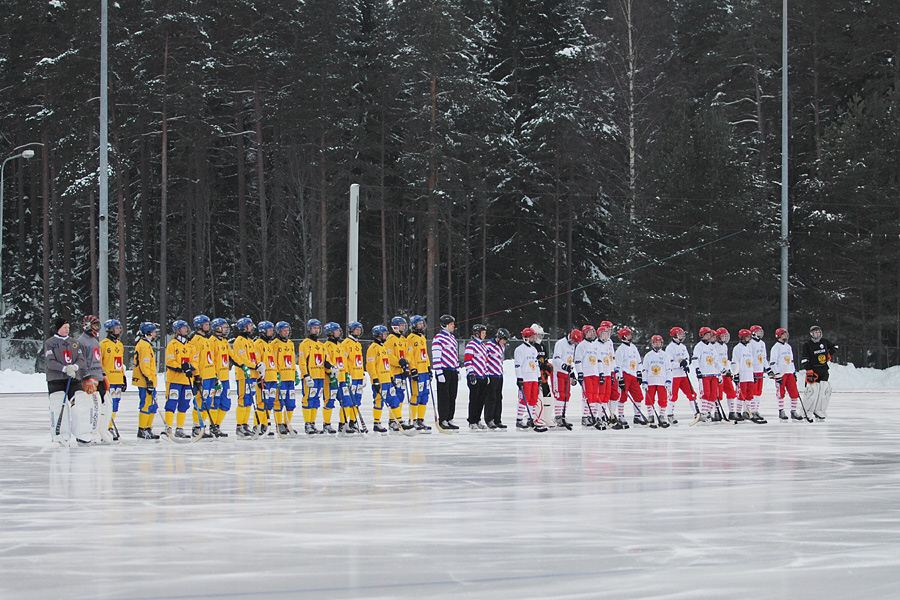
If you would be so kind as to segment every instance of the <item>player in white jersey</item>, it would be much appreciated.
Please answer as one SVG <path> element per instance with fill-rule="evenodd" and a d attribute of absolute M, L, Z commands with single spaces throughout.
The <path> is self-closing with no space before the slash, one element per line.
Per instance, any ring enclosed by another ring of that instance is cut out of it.
<path fill-rule="evenodd" d="M 714 345 L 711 343 L 714 332 L 711 328 L 704 326 L 699 331 L 701 341 L 696 344 L 693 352 L 692 359 L 696 366 L 696 373 L 698 381 L 698 386 L 701 391 L 700 409 L 691 424 L 693 425 L 702 420 L 707 421 L 711 420 L 711 415 L 718 393 L 717 389 L 722 376 L 722 365 L 718 359 Z"/>
<path fill-rule="evenodd" d="M 572 387 L 577 379 L 575 368 L 575 354 L 584 337 L 579 329 L 573 329 L 567 336 L 559 339 L 555 345 L 551 363 L 555 372 L 551 378 L 555 400 L 555 422 L 557 426 L 571 430 L 572 426 L 565 420 L 567 407 L 571 394 Z"/>
<path fill-rule="evenodd" d="M 696 400 L 697 396 L 690 382 L 689 378 L 691 357 L 690 352 L 684 343 L 685 333 L 682 328 L 677 326 L 670 329 L 671 340 L 666 348 L 666 352 L 671 361 L 672 375 L 672 393 L 668 405 L 669 424 L 676 424 L 677 420 L 674 416 L 674 408 L 680 391 L 688 398 L 692 410 L 696 415 L 697 411 Z"/>
<path fill-rule="evenodd" d="M 613 326 L 610 321 L 602 321 L 597 330 L 598 338 L 596 342 L 599 361 L 600 405 L 601 414 L 597 415 L 601 422 L 600 427 L 604 424 L 615 425 L 619 421 L 612 419 L 613 411 L 609 406 L 610 400 L 618 400 L 619 392 L 615 377 L 615 348 L 611 338 Z"/>
<path fill-rule="evenodd" d="M 631 400 L 634 411 L 634 424 L 646 425 L 647 421 L 640 412 L 639 406 L 643 399 L 641 386 L 643 382 L 642 367 L 642 360 L 639 352 L 632 342 L 632 331 L 627 327 L 619 330 L 618 335 L 622 342 L 616 350 L 615 356 L 616 360 L 616 370 L 620 377 L 619 385 L 620 395 L 618 406 L 618 420 L 627 427 L 624 417 L 624 407 L 626 402 Z"/>
<path fill-rule="evenodd" d="M 574 359 L 574 367 L 577 379 L 582 389 L 582 427 L 597 427 L 600 405 L 600 358 L 599 353 L 601 348 L 597 341 L 594 327 L 590 325 L 584 325 L 581 331 L 583 340 L 575 350 Z"/>
<path fill-rule="evenodd" d="M 733 376 L 731 369 L 731 361 L 729 360 L 728 343 L 730 340 L 730 334 L 726 328 L 721 327 L 715 331 L 715 335 L 718 341 L 714 344 L 717 354 L 722 366 L 722 383 L 718 387 L 718 400 L 727 399 L 729 410 L 729 419 L 731 419 L 731 415 L 735 410 L 734 405 L 737 395 L 734 385 Z M 719 417 L 718 412 L 715 417 Z"/>
<path fill-rule="evenodd" d="M 538 432 L 544 432 L 548 430 L 540 422 L 541 415 L 538 410 L 539 402 L 539 389 L 540 369 L 538 361 L 539 350 L 534 346 L 535 338 L 535 331 L 529 327 L 522 330 L 522 339 L 525 341 L 514 350 L 514 360 L 517 386 L 519 390 L 519 401 L 517 409 L 517 429 L 522 430 L 533 429 Z"/>
<path fill-rule="evenodd" d="M 751 343 L 752 333 L 747 329 L 741 329 L 738 334 L 739 342 L 732 351 L 732 371 L 734 380 L 740 387 L 736 410 L 736 416 L 743 417 L 732 419 L 738 422 L 749 420 L 755 423 L 763 423 L 767 422 L 759 414 L 756 408 L 760 402 L 755 397 L 756 383 L 754 377 L 754 358 Z"/>
<path fill-rule="evenodd" d="M 789 420 L 784 408 L 784 397 L 786 393 L 791 401 L 791 418 L 802 422 L 803 418 L 797 411 L 797 402 L 799 398 L 796 376 L 796 367 L 792 348 L 787 342 L 790 333 L 785 329 L 780 328 L 775 331 L 776 342 L 771 348 L 769 358 L 769 366 L 771 374 L 777 385 L 776 390 L 779 406 L 779 420 Z"/>
<path fill-rule="evenodd" d="M 663 337 L 655 334 L 651 339 L 651 350 L 646 353 L 643 360 L 644 381 L 643 386 L 646 396 L 645 404 L 650 427 L 654 429 L 658 426 L 664 428 L 670 427 L 666 415 L 668 392 L 671 388 L 672 382 L 671 360 L 666 352 L 662 350 L 663 344 Z M 654 400 L 659 404 L 658 414 L 654 406 Z"/>
<path fill-rule="evenodd" d="M 762 327 L 758 325 L 754 325 L 749 328 L 751 335 L 751 339 L 750 346 L 753 351 L 754 367 L 754 380 L 756 385 L 755 396 L 757 398 L 761 395 L 763 388 L 764 375 L 768 365 L 767 358 L 767 350 L 765 342 L 762 339 L 764 335 L 764 331 Z"/>

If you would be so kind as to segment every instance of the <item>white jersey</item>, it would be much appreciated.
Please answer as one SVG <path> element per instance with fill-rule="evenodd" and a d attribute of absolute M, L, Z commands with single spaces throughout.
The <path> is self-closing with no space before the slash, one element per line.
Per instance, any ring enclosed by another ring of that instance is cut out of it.
<path fill-rule="evenodd" d="M 576 348 L 582 343 L 570 344 L 567 337 L 563 337 L 557 341 L 554 347 L 554 351 L 553 356 L 550 362 L 556 371 L 570 372 L 574 369 L 575 355 Z M 568 365 L 568 368 L 563 368 L 564 365 Z"/>
<path fill-rule="evenodd" d="M 738 374 L 742 382 L 752 382 L 754 378 L 753 359 L 753 351 L 749 343 L 747 344 L 740 342 L 733 348 L 732 355 L 732 372 Z"/>
<path fill-rule="evenodd" d="M 754 373 L 761 373 L 765 371 L 765 367 L 767 363 L 767 351 L 765 341 L 751 338 L 749 345 L 753 354 L 753 363 Z"/>
<path fill-rule="evenodd" d="M 537 382 L 540 376 L 540 372 L 538 362 L 538 352 L 535 347 L 527 343 L 523 343 L 518 346 L 514 352 L 514 359 L 516 378 L 528 382 Z"/>
<path fill-rule="evenodd" d="M 633 343 L 623 343 L 616 349 L 615 356 L 616 370 L 621 373 L 627 373 L 636 376 L 639 371 L 641 371 L 642 361 L 639 352 Z"/>
<path fill-rule="evenodd" d="M 684 371 L 681 365 L 681 361 L 686 361 L 688 368 L 690 368 L 691 356 L 685 344 L 672 340 L 666 348 L 666 354 L 670 357 L 673 378 L 680 377 L 685 377 L 688 375 Z"/>
<path fill-rule="evenodd" d="M 671 384 L 672 376 L 671 361 L 666 351 L 662 350 L 651 350 L 645 354 L 643 361 L 643 381 L 649 385 L 667 386 Z"/>
<path fill-rule="evenodd" d="M 787 343 L 777 342 L 771 347 L 769 365 L 773 372 L 777 375 L 791 374 L 796 373 L 796 369 L 792 347 Z"/>
<path fill-rule="evenodd" d="M 607 339 L 604 343 L 598 340 L 594 342 L 598 348 L 598 353 L 600 368 L 600 372 L 605 376 L 611 376 L 616 367 L 615 358 L 615 348 L 611 339 Z"/>
<path fill-rule="evenodd" d="M 703 376 L 718 376 L 722 373 L 721 363 L 718 358 L 714 344 L 702 341 L 695 345 L 693 353 L 693 360 Z"/>
<path fill-rule="evenodd" d="M 600 372 L 600 359 L 599 352 L 600 348 L 596 340 L 591 342 L 585 341 L 581 342 L 575 350 L 574 357 L 574 361 L 576 373 L 581 374 L 586 377 L 593 376 L 598 376 Z"/>
<path fill-rule="evenodd" d="M 728 349 L 727 344 L 721 342 L 717 342 L 713 345 L 716 351 L 716 355 L 719 361 L 722 373 L 731 372 L 731 365 L 728 354 Z"/>

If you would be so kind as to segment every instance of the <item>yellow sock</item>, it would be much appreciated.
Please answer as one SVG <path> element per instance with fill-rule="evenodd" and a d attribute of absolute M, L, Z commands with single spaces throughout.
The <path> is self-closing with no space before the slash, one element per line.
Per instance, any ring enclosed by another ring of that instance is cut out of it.
<path fill-rule="evenodd" d="M 342 423 L 346 423 L 347 417 L 347 411 L 350 409 L 344 408 L 342 407 L 340 411 L 339 412 L 339 422 Z"/>
<path fill-rule="evenodd" d="M 309 411 L 309 417 L 310 415 L 309 422 L 311 423 L 315 423 L 317 415 L 317 409 L 315 408 L 310 408 Z"/>
<path fill-rule="evenodd" d="M 323 423 L 330 423 L 331 419 L 332 409 L 327 408 L 323 408 Z"/>
<path fill-rule="evenodd" d="M 215 421 L 217 425 L 221 425 L 221 424 L 224 420 L 226 413 L 225 411 L 220 409 L 216 409 L 215 413 Z"/>
<path fill-rule="evenodd" d="M 305 424 L 310 422 L 310 409 L 306 408 L 302 408 L 302 412 Z"/>
<path fill-rule="evenodd" d="M 292 423 L 293 410 L 287 410 L 285 413 L 285 420 L 288 424 Z"/>
<path fill-rule="evenodd" d="M 176 422 L 177 424 L 177 428 L 183 428 L 186 417 L 186 413 L 184 412 L 178 412 L 177 414 L 177 418 Z"/>
<path fill-rule="evenodd" d="M 144 429 L 147 425 L 146 426 L 147 417 L 150 416 L 143 413 L 139 413 L 139 428 Z"/>
<path fill-rule="evenodd" d="M 379 422 L 381 418 L 382 414 L 382 409 L 373 409 L 373 418 L 375 422 Z"/>
<path fill-rule="evenodd" d="M 167 427 L 171 427 L 173 423 L 174 417 L 174 413 L 170 411 L 166 411 L 165 416 L 165 422 L 167 426 Z"/>
<path fill-rule="evenodd" d="M 282 424 L 284 416 L 282 411 L 274 411 L 275 421 L 278 424 Z"/>
<path fill-rule="evenodd" d="M 266 426 L 268 425 L 268 412 L 261 410 L 257 410 L 256 412 L 259 423 Z"/>
<path fill-rule="evenodd" d="M 117 413 L 115 410 L 114 412 L 112 412 L 110 429 L 111 427 L 112 429 L 112 423 L 114 423 Z"/>
<path fill-rule="evenodd" d="M 195 408 L 192 412 L 193 423 L 198 426 L 200 422 L 200 416 L 197 410 Z"/>
<path fill-rule="evenodd" d="M 155 413 L 153 413 L 146 415 L 147 418 L 146 423 L 146 427 L 148 428 L 152 427 L 153 421 L 154 423 Z"/>
<path fill-rule="evenodd" d="M 392 408 L 391 410 L 391 414 L 393 418 L 394 419 L 398 421 L 398 422 L 402 420 L 402 411 L 401 407 L 396 407 L 398 408 Z"/>

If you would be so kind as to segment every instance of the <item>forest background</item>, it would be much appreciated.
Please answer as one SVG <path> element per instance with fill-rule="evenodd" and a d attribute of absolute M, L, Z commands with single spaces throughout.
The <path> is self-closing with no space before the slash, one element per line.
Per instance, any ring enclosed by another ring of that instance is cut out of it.
<path fill-rule="evenodd" d="M 122 0 L 110 3 L 110 314 L 126 324 L 126 344 L 144 319 L 165 323 L 197 314 L 291 321 L 298 337 L 308 317 L 343 322 L 346 316 L 348 194 L 350 183 L 361 184 L 360 318 L 368 327 L 397 315 L 454 313 L 463 338 L 477 321 L 514 331 L 538 320 L 555 337 L 568 328 L 606 319 L 633 327 L 642 341 L 677 324 L 693 332 L 703 325 L 736 329 L 758 323 L 771 332 L 778 326 L 780 237 L 781 5 L 779 0 Z M 900 15 L 895 0 L 789 0 L 790 326 L 797 340 L 814 321 L 842 345 L 842 359 L 877 368 L 900 363 Z M 2 338 L 41 339 L 55 314 L 97 313 L 100 2 L 6 1 L 0 31 L 0 159 L 35 141 L 36 157 L 6 165 Z"/>

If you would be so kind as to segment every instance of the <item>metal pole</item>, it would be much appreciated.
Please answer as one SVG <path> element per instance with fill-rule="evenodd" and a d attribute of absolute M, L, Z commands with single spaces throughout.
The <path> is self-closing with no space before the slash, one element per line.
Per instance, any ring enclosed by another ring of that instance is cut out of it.
<path fill-rule="evenodd" d="M 2 262 L 3 240 L 3 215 L 5 179 L 4 175 L 5 165 L 10 161 L 22 155 L 20 154 L 6 158 L 0 166 L 0 342 L 2 342 L 3 336 L 3 318 L 5 310 L 5 306 L 3 302 L 3 298 L 2 285 L 3 281 Z M 3 352 L 2 343 L 0 343 L 0 363 L 2 363 L 2 356 Z"/>
<path fill-rule="evenodd" d="M 348 241 L 348 296 L 347 323 L 358 320 L 358 280 L 359 260 L 358 256 L 359 246 L 359 184 L 351 184 L 350 189 L 350 195 Z"/>
<path fill-rule="evenodd" d="M 788 0 L 783 0 L 782 81 L 782 142 L 781 223 L 781 291 L 780 314 L 780 327 L 788 329 L 788 251 L 789 247 L 788 208 L 788 12 Z"/>
<path fill-rule="evenodd" d="M 99 213 L 99 318 L 101 323 L 105 322 L 109 317 L 108 295 L 109 242 L 108 229 L 108 54 L 107 50 L 108 42 L 108 0 L 101 0 L 100 87 L 100 114 L 99 191 L 100 202 Z M 124 285 L 125 281 L 118 284 Z"/>

